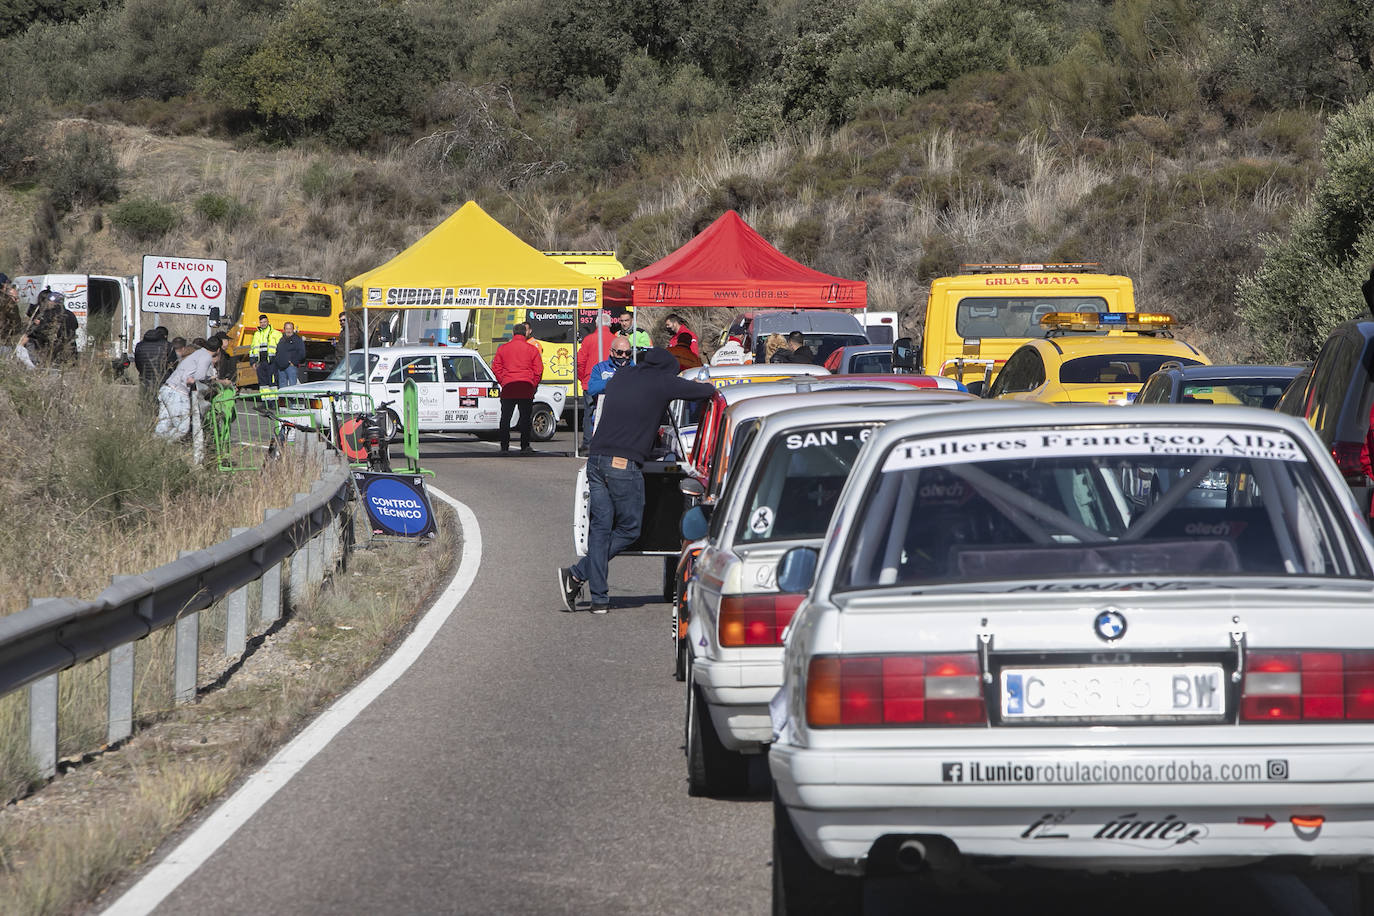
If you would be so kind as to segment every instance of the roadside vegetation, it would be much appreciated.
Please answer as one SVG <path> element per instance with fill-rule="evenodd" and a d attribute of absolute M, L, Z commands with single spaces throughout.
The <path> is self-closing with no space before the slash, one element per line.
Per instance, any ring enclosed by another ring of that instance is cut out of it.
<path fill-rule="evenodd" d="M 39 792 L 0 808 L 0 912 L 30 916 L 67 913 L 81 908 L 153 852 L 174 829 L 259 764 L 335 698 L 361 679 L 384 655 L 452 573 L 460 549 L 456 518 L 447 505 L 435 504 L 440 535 L 431 544 L 380 543 L 352 552 L 349 567 L 310 597 L 283 628 L 268 635 L 226 683 L 216 684 L 226 661 L 203 656 L 202 691 L 196 703 L 178 708 L 170 702 L 171 657 L 143 672 L 139 682 L 166 684 L 161 701 L 139 706 L 135 736 L 117 750 L 94 754 Z M 4 744 L 26 741 L 21 718 L 0 699 L 0 735 Z M 73 672 L 77 680 L 99 680 L 98 662 Z M 0 756 L 0 784 L 12 774 Z M 366 529 L 360 524 L 356 536 L 366 545 Z M 202 643 L 213 641 L 202 622 Z"/>
<path fill-rule="evenodd" d="M 95 267 L 132 273 L 147 247 L 228 257 L 236 279 L 273 269 L 343 280 L 397 252 L 470 197 L 535 246 L 616 249 L 631 270 L 670 252 L 731 206 L 792 257 L 826 271 L 868 280 L 872 308 L 901 310 L 914 326 L 930 280 L 967 261 L 1088 260 L 1136 278 L 1140 304 L 1179 313 L 1191 339 L 1220 359 L 1310 357 L 1325 327 L 1360 310 L 1349 282 L 1369 260 L 1371 107 L 1361 104 L 1374 85 L 1374 10 L 1348 0 L 1241 0 L 1221 5 L 1192 0 L 842 0 L 681 0 L 656 4 L 531 0 L 507 3 L 236 0 L 207 5 L 184 0 L 66 1 L 0 20 L 0 270 Z M 1329 122 L 1342 139 L 1322 143 Z"/>

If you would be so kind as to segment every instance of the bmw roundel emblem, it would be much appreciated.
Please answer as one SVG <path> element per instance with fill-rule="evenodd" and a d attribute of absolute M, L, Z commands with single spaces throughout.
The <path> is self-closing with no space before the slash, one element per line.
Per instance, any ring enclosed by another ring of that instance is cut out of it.
<path fill-rule="evenodd" d="M 1127 625 L 1125 617 L 1119 612 L 1113 609 L 1108 609 L 1098 613 L 1094 620 L 1094 628 L 1097 635 L 1106 641 L 1114 641 L 1122 637 L 1126 631 Z"/>

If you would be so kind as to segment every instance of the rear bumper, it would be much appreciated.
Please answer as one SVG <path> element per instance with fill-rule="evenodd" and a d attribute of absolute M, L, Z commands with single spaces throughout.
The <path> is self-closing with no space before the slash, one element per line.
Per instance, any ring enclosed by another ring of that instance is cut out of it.
<path fill-rule="evenodd" d="M 956 748 L 941 750 L 820 750 L 775 743 L 768 757 L 776 789 L 813 858 L 835 871 L 860 873 L 875 841 L 884 836 L 933 835 L 947 838 L 963 855 L 1007 858 L 1027 864 L 1094 869 L 1149 870 L 1236 865 L 1276 856 L 1296 857 L 1312 865 L 1335 866 L 1374 862 L 1374 751 L 1359 745 L 1297 747 L 1050 749 L 1030 751 Z"/>
<path fill-rule="evenodd" d="M 722 743 L 736 751 L 757 752 L 772 740 L 772 726 L 768 706 L 782 684 L 781 647 L 776 661 L 728 661 L 701 659 L 695 660 L 692 667 L 694 683 L 698 685 Z"/>

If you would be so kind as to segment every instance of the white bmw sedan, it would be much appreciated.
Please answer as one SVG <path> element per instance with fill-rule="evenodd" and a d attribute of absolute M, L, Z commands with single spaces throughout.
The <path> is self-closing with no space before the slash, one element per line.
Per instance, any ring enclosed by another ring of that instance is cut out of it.
<path fill-rule="evenodd" d="M 1288 417 L 1245 408 L 1141 407 L 1126 417 L 1116 408 L 1080 407 L 965 414 L 945 412 L 894 422 L 875 432 L 851 473 L 820 553 L 802 546 L 781 557 L 777 579 L 782 591 L 812 587 L 786 634 L 783 689 L 774 702 L 774 905 L 779 912 L 842 911 L 857 907 L 862 875 L 1009 863 L 1101 870 L 1189 869 L 1266 861 L 1285 868 L 1374 866 L 1374 543 L 1336 467 L 1307 426 Z"/>

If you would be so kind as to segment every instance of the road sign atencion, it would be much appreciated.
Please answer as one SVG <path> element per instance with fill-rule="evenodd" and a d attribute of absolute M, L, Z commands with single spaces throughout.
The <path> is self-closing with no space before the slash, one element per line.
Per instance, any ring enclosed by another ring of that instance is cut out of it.
<path fill-rule="evenodd" d="M 207 315 L 212 307 L 224 311 L 224 295 L 227 279 L 227 262 L 222 259 L 210 259 L 170 256 L 145 255 L 143 259 L 142 284 L 142 311 L 149 312 Z"/>

